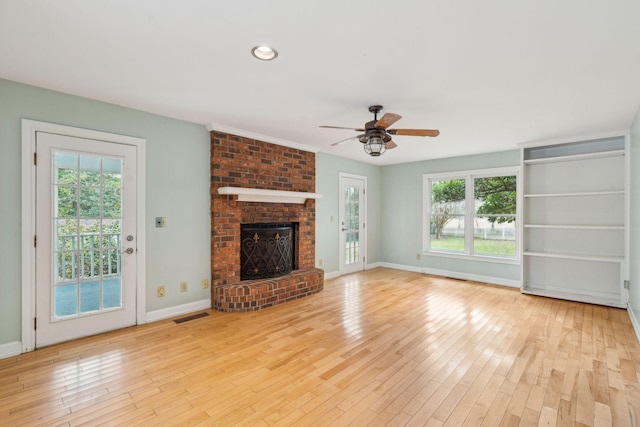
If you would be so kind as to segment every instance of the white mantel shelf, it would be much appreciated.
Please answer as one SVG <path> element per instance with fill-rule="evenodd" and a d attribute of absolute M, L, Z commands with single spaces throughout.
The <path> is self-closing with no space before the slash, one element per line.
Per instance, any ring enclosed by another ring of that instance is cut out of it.
<path fill-rule="evenodd" d="M 221 187 L 217 189 L 219 195 L 237 195 L 237 200 L 247 202 L 283 203 L 300 204 L 304 204 L 307 199 L 317 199 L 322 198 L 322 194 L 302 192 L 271 190 L 237 187 Z"/>

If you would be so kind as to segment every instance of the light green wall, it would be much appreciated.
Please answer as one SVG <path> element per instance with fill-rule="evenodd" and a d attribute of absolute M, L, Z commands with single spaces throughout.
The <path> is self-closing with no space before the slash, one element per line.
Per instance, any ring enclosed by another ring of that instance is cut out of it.
<path fill-rule="evenodd" d="M 380 238 L 383 243 L 381 250 L 381 259 L 385 262 L 418 268 L 424 268 L 451 271 L 465 274 L 499 278 L 517 282 L 520 278 L 520 266 L 514 265 L 429 256 L 422 256 L 419 261 L 416 255 L 422 252 L 422 219 L 423 203 L 422 190 L 424 174 L 471 170 L 491 168 L 520 166 L 520 153 L 518 149 L 502 152 L 433 160 L 382 167 L 381 186 L 382 201 L 381 206 L 381 221 L 383 225 Z"/>
<path fill-rule="evenodd" d="M 318 262 L 321 258 L 324 264 L 320 267 L 327 273 L 336 273 L 338 269 L 339 228 L 338 219 L 339 189 L 339 172 L 367 176 L 367 260 L 366 264 L 372 264 L 380 261 L 380 204 L 381 200 L 380 187 L 380 167 L 322 153 L 317 153 L 316 158 L 316 192 L 322 194 L 323 198 L 316 200 L 316 266 L 320 266 Z"/>
<path fill-rule="evenodd" d="M 432 173 L 502 167 L 519 166 L 520 162 L 520 150 L 427 161 L 381 167 L 321 153 L 316 154 L 316 191 L 324 196 L 316 202 L 316 266 L 321 258 L 326 273 L 338 272 L 338 208 L 339 172 L 368 176 L 368 259 L 367 264 L 386 263 L 417 269 L 426 268 L 450 271 L 471 275 L 499 278 L 508 281 L 520 281 L 520 265 L 514 265 L 425 256 L 418 261 L 415 256 L 422 251 L 422 186 L 423 174 Z"/>
<path fill-rule="evenodd" d="M 629 291 L 630 301 L 630 306 L 633 311 L 635 319 L 640 322 L 640 109 L 636 115 L 631 128 L 630 137 L 630 201 L 629 233 L 630 243 L 629 257 L 628 261 L 629 265 L 630 281 L 630 287 Z M 635 332 L 640 336 L 640 329 Z"/>
<path fill-rule="evenodd" d="M 146 303 L 148 312 L 209 298 L 209 290 L 200 289 L 201 280 L 210 278 L 210 257 L 209 134 L 204 126 L 168 118 L 109 104 L 0 79 L 0 218 L 3 226 L 0 249 L 0 345 L 21 340 L 21 198 L 21 122 L 23 118 L 143 138 L 147 140 L 146 244 Z M 168 228 L 155 229 L 155 216 L 167 216 Z M 156 285 L 167 285 L 167 297 L 156 298 Z M 188 293 L 179 293 L 179 283 L 185 280 L 191 285 Z"/>

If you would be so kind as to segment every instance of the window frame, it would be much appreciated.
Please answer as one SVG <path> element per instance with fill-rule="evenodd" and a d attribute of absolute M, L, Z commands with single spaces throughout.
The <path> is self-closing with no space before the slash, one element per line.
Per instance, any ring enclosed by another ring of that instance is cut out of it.
<path fill-rule="evenodd" d="M 521 213 L 520 204 L 522 188 L 519 166 L 509 167 L 424 174 L 423 175 L 423 201 L 422 224 L 423 246 L 422 251 L 423 255 L 463 259 L 511 264 L 520 264 L 521 254 L 521 236 L 519 224 L 521 223 Z M 486 216 L 482 214 L 476 214 L 474 192 L 476 178 L 490 178 L 500 176 L 516 176 L 516 184 L 515 244 L 516 250 L 515 256 L 474 253 L 474 220 L 476 216 Z M 465 181 L 464 248 L 463 252 L 457 252 L 431 248 L 430 218 L 431 216 L 432 182 L 460 179 Z"/>

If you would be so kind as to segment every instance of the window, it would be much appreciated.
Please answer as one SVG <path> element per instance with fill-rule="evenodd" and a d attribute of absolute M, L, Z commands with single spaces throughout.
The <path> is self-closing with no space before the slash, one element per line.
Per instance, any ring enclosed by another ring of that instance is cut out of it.
<path fill-rule="evenodd" d="M 506 258 L 517 258 L 517 168 L 488 170 L 437 175 L 424 175 L 425 223 L 424 230 L 425 250 L 432 253 L 467 255 Z"/>

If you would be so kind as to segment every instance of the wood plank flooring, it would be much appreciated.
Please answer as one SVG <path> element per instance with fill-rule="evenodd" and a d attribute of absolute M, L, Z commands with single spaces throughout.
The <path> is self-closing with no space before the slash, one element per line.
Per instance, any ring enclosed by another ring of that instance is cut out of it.
<path fill-rule="evenodd" d="M 640 348 L 625 310 L 523 295 L 518 290 L 382 268 L 326 281 L 324 292 L 300 300 L 252 313 L 223 313 L 209 310 L 209 316 L 178 324 L 167 320 L 50 347 L 0 361 L 0 426 L 94 426 L 178 426 L 350 426 L 635 426 L 640 424 Z"/>

